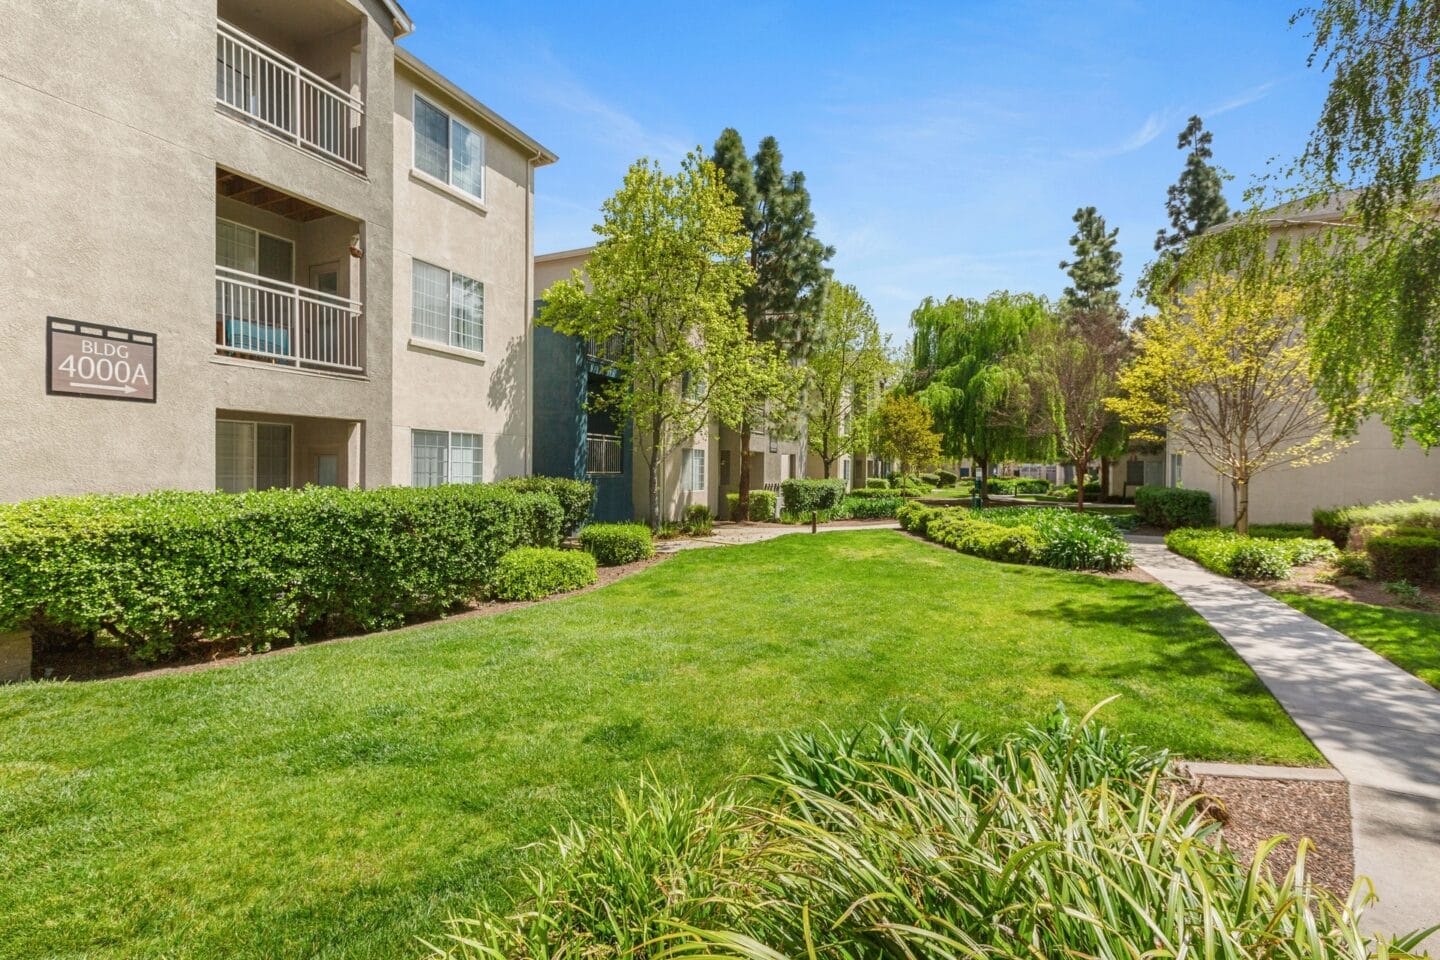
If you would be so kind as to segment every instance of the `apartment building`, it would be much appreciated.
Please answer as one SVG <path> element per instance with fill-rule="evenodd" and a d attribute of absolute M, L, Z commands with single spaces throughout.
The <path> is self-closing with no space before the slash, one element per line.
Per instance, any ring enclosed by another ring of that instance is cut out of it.
<path fill-rule="evenodd" d="M 0 223 L 12 253 L 0 263 L 0 326 L 6 350 L 0 389 L 0 501 L 44 495 L 161 489 L 238 490 L 317 483 L 355 487 L 491 479 L 530 471 L 530 267 L 535 169 L 556 160 L 552 153 L 396 44 L 413 26 L 394 0 L 81 0 L 19 5 L 9 11 L 0 61 L 0 174 L 7 188 Z"/>

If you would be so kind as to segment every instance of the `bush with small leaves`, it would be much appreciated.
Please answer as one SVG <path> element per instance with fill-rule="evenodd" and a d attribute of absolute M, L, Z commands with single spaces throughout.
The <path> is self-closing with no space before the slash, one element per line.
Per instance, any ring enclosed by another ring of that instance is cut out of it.
<path fill-rule="evenodd" d="M 501 557 L 489 589 L 491 599 L 506 601 L 536 600 L 557 593 L 574 590 L 595 583 L 597 578 L 595 557 L 586 552 L 545 547 L 516 549 Z"/>
<path fill-rule="evenodd" d="M 958 483 L 959 479 L 958 474 L 952 471 L 944 469 L 937 470 L 937 486 L 944 487 L 953 487 Z"/>
<path fill-rule="evenodd" d="M 889 479 L 878 477 L 867 478 L 865 483 L 866 489 L 879 490 L 889 490 L 891 486 Z"/>
<path fill-rule="evenodd" d="M 838 479 L 814 479 L 792 478 L 781 482 L 781 499 L 784 511 L 789 514 L 809 517 L 810 513 L 830 511 L 838 505 L 846 494 L 845 481 Z"/>
<path fill-rule="evenodd" d="M 1374 578 L 1385 582 L 1402 581 L 1419 584 L 1440 583 L 1440 537 L 1413 532 L 1405 532 L 1373 537 L 1367 543 L 1365 549 L 1371 563 Z"/>
<path fill-rule="evenodd" d="M 1144 523 L 1167 530 L 1188 527 L 1209 527 L 1215 524 L 1214 501 L 1210 494 L 1204 491 L 1151 485 L 1138 487 L 1135 494 L 1136 513 Z"/>
<path fill-rule="evenodd" d="M 593 555 L 600 566 L 617 566 L 649 558 L 654 555 L 654 545 L 651 531 L 644 524 L 630 523 L 599 523 L 587 525 L 580 532 L 580 544 L 583 549 Z"/>

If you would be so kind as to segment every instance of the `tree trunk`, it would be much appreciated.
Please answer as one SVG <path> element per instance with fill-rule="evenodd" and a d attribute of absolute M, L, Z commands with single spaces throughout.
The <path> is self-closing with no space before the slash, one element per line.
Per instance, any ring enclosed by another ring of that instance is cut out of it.
<path fill-rule="evenodd" d="M 650 500 L 648 513 L 649 525 L 653 532 L 658 532 L 661 524 L 661 494 L 660 474 L 661 470 L 660 451 L 661 428 L 658 416 L 652 424 L 650 443 L 651 453 L 649 460 L 649 478 Z"/>
<path fill-rule="evenodd" d="M 830 479 L 835 458 L 829 458 L 827 459 L 822 456 L 823 468 L 823 475 L 825 479 Z"/>
<path fill-rule="evenodd" d="M 982 457 L 977 461 L 979 469 L 978 489 L 980 496 L 980 500 L 982 507 L 988 502 L 988 493 L 989 463 L 988 458 Z"/>
<path fill-rule="evenodd" d="M 1235 507 L 1235 517 L 1234 528 L 1236 532 L 1242 535 L 1248 535 L 1249 524 L 1248 513 L 1248 483 L 1242 479 L 1236 479 L 1232 484 Z"/>
<path fill-rule="evenodd" d="M 1100 461 L 1101 465 L 1100 472 L 1100 493 L 1099 500 L 1104 501 L 1108 501 L 1111 496 L 1110 481 L 1111 460 L 1107 457 L 1102 456 Z"/>
<path fill-rule="evenodd" d="M 749 499 L 751 479 L 750 472 L 751 434 L 750 425 L 748 419 L 741 422 L 740 427 L 741 440 L 737 506 L 732 521 L 739 522 L 748 518 Z"/>
<path fill-rule="evenodd" d="M 1076 502 L 1077 512 L 1083 512 L 1085 507 L 1085 471 L 1089 463 L 1083 463 L 1077 460 L 1074 463 L 1079 479 L 1077 486 L 1077 500 Z"/>

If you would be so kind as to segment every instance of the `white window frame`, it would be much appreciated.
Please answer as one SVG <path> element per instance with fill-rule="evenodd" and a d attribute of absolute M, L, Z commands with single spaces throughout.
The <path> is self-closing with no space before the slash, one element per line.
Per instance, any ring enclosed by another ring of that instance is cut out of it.
<path fill-rule="evenodd" d="M 223 222 L 251 233 L 256 236 L 255 248 L 256 252 L 256 268 L 252 275 L 260 276 L 259 237 L 263 235 L 282 242 L 288 245 L 290 252 L 290 279 L 286 281 L 275 281 L 296 284 L 297 268 L 297 246 L 295 241 L 290 238 L 251 226 L 242 222 L 216 215 L 217 224 Z"/>
<path fill-rule="evenodd" d="M 412 256 L 411 287 L 411 317 L 410 336 L 413 341 L 423 344 L 436 344 L 469 354 L 480 355 L 484 354 L 486 334 L 486 304 L 487 286 L 485 282 L 428 260 Z M 445 272 L 447 276 L 446 291 L 447 295 L 446 312 L 448 339 L 444 341 L 416 332 L 415 267 L 417 263 Z M 456 276 L 480 287 L 480 312 L 478 338 L 479 346 L 466 346 L 461 344 L 454 314 L 454 287 Z"/>
<path fill-rule="evenodd" d="M 246 420 L 229 417 L 216 418 L 216 423 L 230 423 L 251 426 L 254 430 L 253 439 L 252 460 L 250 466 L 250 491 L 258 490 L 258 475 L 259 445 L 258 430 L 261 425 L 286 429 L 288 437 L 286 488 L 294 488 L 295 464 L 295 433 L 293 424 L 271 421 Z M 216 489 L 220 490 L 217 477 Z M 216 467 L 218 473 L 218 461 Z"/>
<path fill-rule="evenodd" d="M 446 438 L 445 454 L 442 466 L 442 477 L 439 483 L 430 486 L 446 485 L 454 482 L 483 483 L 486 465 L 484 442 L 486 436 L 481 432 L 470 430 L 453 430 L 412 427 L 410 431 L 411 436 L 410 453 L 411 470 L 410 485 L 417 487 L 415 471 L 415 441 L 417 433 L 427 433 L 444 434 Z M 479 456 L 477 475 L 472 481 L 451 481 L 452 451 L 454 447 L 454 439 L 457 435 L 473 437 L 477 440 L 476 450 Z"/>
<path fill-rule="evenodd" d="M 442 184 L 450 190 L 467 198 L 472 198 L 482 204 L 486 202 L 488 144 L 486 134 L 472 124 L 457 118 L 455 114 L 417 91 L 413 95 L 414 102 L 423 102 L 430 108 L 447 117 L 447 164 L 445 177 L 441 179 L 419 168 L 416 163 L 416 140 L 418 136 L 418 126 L 415 107 L 412 102 L 411 170 L 419 176 Z M 454 144 L 453 127 L 456 123 L 479 139 L 480 190 L 478 194 L 454 184 Z"/>
<path fill-rule="evenodd" d="M 684 492 L 704 492 L 706 488 L 707 475 L 706 452 L 705 448 L 684 448 L 682 452 L 681 475 L 681 487 Z M 698 481 L 696 476 L 698 471 Z"/>

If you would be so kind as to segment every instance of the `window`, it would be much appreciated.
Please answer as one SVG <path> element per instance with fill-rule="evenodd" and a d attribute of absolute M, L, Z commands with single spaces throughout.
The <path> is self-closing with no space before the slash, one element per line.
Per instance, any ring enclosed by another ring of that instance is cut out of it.
<path fill-rule="evenodd" d="M 851 462 L 848 458 L 842 460 L 841 465 L 842 479 L 848 484 L 851 478 Z"/>
<path fill-rule="evenodd" d="M 720 482 L 721 486 L 729 486 L 732 482 L 732 451 L 723 448 L 720 452 L 719 462 Z"/>
<path fill-rule="evenodd" d="M 1132 459 L 1127 461 L 1126 486 L 1137 485 L 1143 485 L 1145 481 L 1145 465 L 1144 461 L 1137 459 Z"/>
<path fill-rule="evenodd" d="M 1170 455 L 1170 486 L 1177 487 L 1182 485 L 1183 454 L 1174 453 Z"/>
<path fill-rule="evenodd" d="M 701 491 L 705 490 L 705 449 L 684 449 L 682 453 L 682 489 L 688 492 Z"/>
<path fill-rule="evenodd" d="M 288 283 L 294 283 L 294 247 L 291 241 L 230 221 L 216 218 L 216 265 Z"/>
<path fill-rule="evenodd" d="M 412 336 L 418 339 L 445 344 L 477 352 L 483 351 L 484 335 L 484 288 L 481 282 L 419 260 L 412 260 Z"/>
<path fill-rule="evenodd" d="M 414 139 L 413 161 L 415 169 L 484 201 L 484 140 L 481 134 L 416 94 L 414 101 Z"/>
<path fill-rule="evenodd" d="M 482 438 L 480 434 L 426 430 L 412 430 L 412 485 L 419 487 L 435 486 L 447 483 L 477 483 L 483 480 Z"/>
<path fill-rule="evenodd" d="M 217 420 L 216 425 L 216 489 L 231 493 L 286 487 L 291 486 L 291 427 L 286 424 L 262 423 L 243 421 Z"/>

